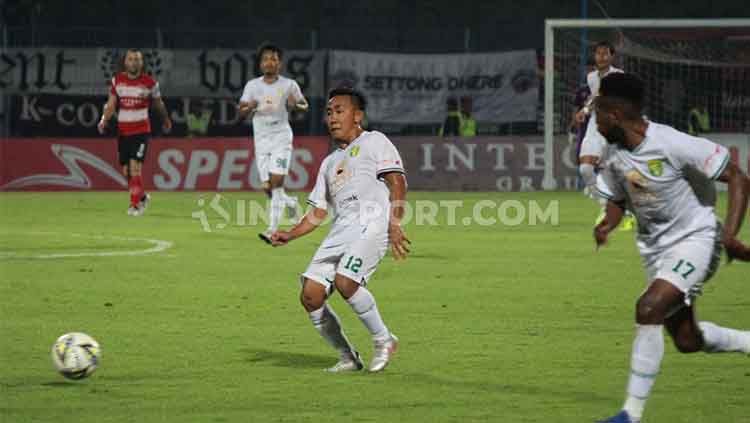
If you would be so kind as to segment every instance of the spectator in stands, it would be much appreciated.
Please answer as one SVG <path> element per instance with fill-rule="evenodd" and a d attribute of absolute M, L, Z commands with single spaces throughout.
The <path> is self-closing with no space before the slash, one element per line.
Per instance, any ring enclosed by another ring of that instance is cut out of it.
<path fill-rule="evenodd" d="M 187 130 L 187 137 L 203 136 L 207 135 L 208 129 L 212 116 L 212 111 L 208 102 L 211 100 L 204 100 L 199 108 L 195 100 L 191 101 L 190 110 L 186 118 Z"/>
<path fill-rule="evenodd" d="M 698 136 L 711 130 L 709 114 L 707 108 L 706 101 L 703 96 L 699 96 L 695 103 L 696 105 L 689 111 L 688 118 L 688 133 L 694 136 Z"/>
<path fill-rule="evenodd" d="M 461 128 L 461 114 L 458 109 L 458 103 L 457 99 L 453 97 L 449 97 L 446 102 L 447 110 L 447 114 L 442 126 L 441 127 L 438 134 L 440 136 L 459 136 Z"/>
<path fill-rule="evenodd" d="M 476 136 L 476 129 L 477 125 L 476 120 L 472 117 L 473 105 L 472 97 L 465 96 L 460 99 L 461 104 L 460 113 L 460 127 L 459 132 L 461 137 L 471 137 Z"/>

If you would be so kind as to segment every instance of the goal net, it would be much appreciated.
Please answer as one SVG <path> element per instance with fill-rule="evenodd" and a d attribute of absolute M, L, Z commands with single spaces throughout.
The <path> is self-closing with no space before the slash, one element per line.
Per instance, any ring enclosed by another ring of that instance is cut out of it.
<path fill-rule="evenodd" d="M 691 110 L 705 107 L 709 117 L 710 127 L 709 132 L 750 132 L 750 19 L 725 19 L 721 20 L 547 20 L 546 25 L 545 56 L 545 141 L 549 147 L 556 136 L 567 132 L 576 109 L 575 96 L 585 85 L 585 76 L 593 64 L 593 45 L 600 41 L 609 41 L 616 49 L 614 66 L 639 75 L 647 85 L 646 115 L 651 119 L 687 132 Z M 545 189 L 555 189 L 552 170 L 545 169 Z"/>

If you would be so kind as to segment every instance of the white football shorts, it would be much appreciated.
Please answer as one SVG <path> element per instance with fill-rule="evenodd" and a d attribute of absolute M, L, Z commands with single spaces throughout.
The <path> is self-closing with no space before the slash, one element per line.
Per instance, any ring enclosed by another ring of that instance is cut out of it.
<path fill-rule="evenodd" d="M 328 237 L 322 242 L 302 276 L 302 281 L 307 278 L 324 285 L 329 296 L 334 289 L 333 282 L 337 273 L 351 279 L 362 286 L 366 286 L 387 251 L 389 242 L 386 224 L 379 222 L 372 222 L 365 225 L 358 224 L 350 226 L 343 231 L 332 229 Z"/>
<path fill-rule="evenodd" d="M 289 171 L 292 153 L 292 145 L 281 147 L 266 153 L 256 154 L 255 158 L 259 179 L 263 182 L 269 181 L 271 174 L 282 175 L 287 175 Z"/>
<path fill-rule="evenodd" d="M 704 284 L 713 276 L 720 264 L 722 248 L 719 226 L 717 232 L 711 233 L 694 234 L 662 252 L 658 254 L 643 257 L 643 263 L 646 270 L 648 284 L 657 279 L 662 279 L 672 284 L 685 294 L 685 304 L 689 306 L 697 296 L 701 295 Z"/>

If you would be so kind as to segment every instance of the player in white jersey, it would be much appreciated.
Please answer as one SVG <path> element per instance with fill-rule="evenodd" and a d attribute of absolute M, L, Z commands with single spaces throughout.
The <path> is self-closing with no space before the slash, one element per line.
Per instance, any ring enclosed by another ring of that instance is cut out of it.
<path fill-rule="evenodd" d="M 330 93 L 327 108 L 327 122 L 329 131 L 339 148 L 328 156 L 321 165 L 315 186 L 308 201 L 312 208 L 292 230 L 275 232 L 271 237 L 274 246 L 281 246 L 316 229 L 331 211 L 334 215 L 331 230 L 316 252 L 306 271 L 302 275 L 301 301 L 315 328 L 326 341 L 340 353 L 340 361 L 327 370 L 332 372 L 355 371 L 364 368 L 359 354 L 344 334 L 340 321 L 327 301 L 334 289 L 338 291 L 357 315 L 372 336 L 375 348 L 369 371 L 376 372 L 383 370 L 390 361 L 398 346 L 398 339 L 385 325 L 367 285 L 390 244 L 395 258 L 400 259 L 407 257 L 409 242 L 400 225 L 404 210 L 406 183 L 403 164 L 397 150 L 387 137 L 378 131 L 364 131 L 360 125 L 364 118 L 365 100 L 361 94 L 349 88 L 337 88 Z"/>
<path fill-rule="evenodd" d="M 265 192 L 270 197 L 269 228 L 258 236 L 270 245 L 270 236 L 278 227 L 284 208 L 296 213 L 297 199 L 289 196 L 284 192 L 284 179 L 288 172 L 291 160 L 293 135 L 289 120 L 289 110 L 307 111 L 308 105 L 297 82 L 280 75 L 282 54 L 280 47 L 265 43 L 258 49 L 259 66 L 263 75 L 247 82 L 240 100 L 239 113 L 241 118 L 252 115 L 256 167 Z"/>
<path fill-rule="evenodd" d="M 607 142 L 597 130 L 595 114 L 593 108 L 593 101 L 599 94 L 600 80 L 611 73 L 622 73 L 622 70 L 612 66 L 615 55 L 615 50 L 613 45 L 607 41 L 601 41 L 594 46 L 594 61 L 595 69 L 587 74 L 587 82 L 590 92 L 590 96 L 585 102 L 583 107 L 576 114 L 575 118 L 579 125 L 585 125 L 584 137 L 581 143 L 579 155 L 579 172 L 586 188 L 585 193 L 590 194 L 595 183 L 597 170 L 603 166 L 607 156 Z M 634 227 L 634 220 L 629 213 L 622 223 L 621 229 L 630 230 Z M 601 211 L 596 221 L 597 223 L 603 218 L 605 202 L 600 200 Z"/>
<path fill-rule="evenodd" d="M 602 421 L 608 423 L 640 423 L 645 404 L 659 370 L 664 351 L 664 327 L 680 352 L 738 352 L 750 354 L 750 332 L 720 327 L 713 323 L 695 320 L 695 302 L 703 287 L 718 268 L 722 244 L 730 258 L 747 259 L 749 249 L 736 239 L 746 211 L 750 181 L 730 158 L 727 149 L 706 139 L 693 137 L 667 126 L 645 120 L 642 115 L 644 92 L 643 82 L 634 75 L 620 73 L 607 76 L 602 81 L 601 92 L 596 101 L 598 128 L 612 148 L 609 159 L 597 177 L 596 192 L 608 199 L 605 219 L 593 229 L 597 247 L 606 243 L 609 233 L 618 225 L 626 208 L 636 215 L 638 223 L 637 244 L 647 276 L 647 286 L 636 304 L 636 333 L 631 356 L 631 368 L 625 404 L 620 414 Z M 688 181 L 693 174 L 727 183 L 729 200 L 727 216 L 723 226 L 718 222 L 712 203 L 702 200 Z"/>

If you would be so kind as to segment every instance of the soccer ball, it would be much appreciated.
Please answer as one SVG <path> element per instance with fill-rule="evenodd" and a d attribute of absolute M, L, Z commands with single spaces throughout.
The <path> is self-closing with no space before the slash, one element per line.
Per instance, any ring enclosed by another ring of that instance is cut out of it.
<path fill-rule="evenodd" d="M 101 350 L 98 342 L 85 333 L 73 332 L 60 336 L 53 345 L 51 353 L 53 363 L 57 371 L 67 378 L 72 379 L 82 379 L 91 375 L 96 369 L 100 361 L 101 354 Z"/>

